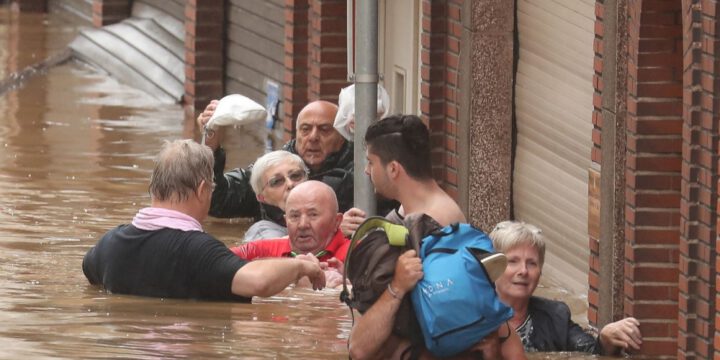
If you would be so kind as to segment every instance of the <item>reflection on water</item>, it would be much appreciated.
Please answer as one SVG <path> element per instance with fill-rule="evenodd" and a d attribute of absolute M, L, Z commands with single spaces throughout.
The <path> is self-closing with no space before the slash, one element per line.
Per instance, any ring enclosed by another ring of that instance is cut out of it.
<path fill-rule="evenodd" d="M 199 358 L 347 358 L 346 343 L 351 324 L 348 309 L 339 303 L 336 289 L 319 292 L 289 288 L 280 295 L 246 304 L 172 300 L 110 295 L 88 284 L 81 271 L 82 256 L 107 229 L 130 220 L 138 208 L 148 205 L 147 184 L 154 157 L 164 140 L 191 136 L 179 105 L 160 105 L 145 95 L 77 63 L 67 63 L 29 80 L 22 87 L 0 95 L 0 244 L 0 358 L 159 358 L 176 357 Z M 13 15 L 0 7 L 0 50 L 0 73 L 7 74 L 62 49 L 76 29 L 38 15 Z M 228 167 L 245 165 L 262 153 L 263 140 L 235 132 L 227 137 Z M 204 228 L 230 245 L 238 241 L 248 224 L 247 220 L 208 219 Z M 554 354 L 531 356 L 536 359 L 588 358 L 576 355 Z"/>

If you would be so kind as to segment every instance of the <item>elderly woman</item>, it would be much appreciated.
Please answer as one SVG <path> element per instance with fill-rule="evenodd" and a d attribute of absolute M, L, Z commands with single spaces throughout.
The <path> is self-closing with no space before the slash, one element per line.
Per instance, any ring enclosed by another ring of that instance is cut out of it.
<path fill-rule="evenodd" d="M 261 219 L 252 225 L 245 234 L 245 242 L 260 239 L 277 238 L 289 235 L 287 229 L 284 217 L 286 200 L 289 193 L 297 184 L 306 180 L 309 171 L 302 159 L 298 155 L 282 150 L 277 150 L 265 154 L 256 160 L 252 167 L 252 172 L 250 176 L 250 184 L 260 205 Z"/>
<path fill-rule="evenodd" d="M 601 329 L 598 339 L 585 332 L 579 325 L 572 321 L 569 307 L 563 302 L 532 296 L 539 282 L 544 262 L 545 244 L 541 230 L 535 226 L 520 222 L 506 221 L 498 224 L 490 235 L 496 250 L 505 254 L 508 262 L 505 272 L 496 282 L 496 289 L 501 299 L 514 310 L 514 315 L 509 324 L 517 331 L 527 352 L 548 351 L 573 351 L 597 354 L 614 355 L 618 354 L 623 350 L 633 349 L 638 350 L 642 342 L 638 321 L 633 318 L 626 318 L 607 325 Z"/>

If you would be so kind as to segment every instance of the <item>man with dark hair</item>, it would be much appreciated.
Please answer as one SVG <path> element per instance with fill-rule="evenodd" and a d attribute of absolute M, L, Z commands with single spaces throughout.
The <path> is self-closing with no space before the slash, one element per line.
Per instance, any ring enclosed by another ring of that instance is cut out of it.
<path fill-rule="evenodd" d="M 91 284 L 101 285 L 110 292 L 154 297 L 249 301 L 252 296 L 271 296 L 283 290 L 286 286 L 307 276 L 316 288 L 322 288 L 325 283 L 324 274 L 319 265 L 311 261 L 294 259 L 274 259 L 246 262 L 237 257 L 221 242 L 203 231 L 201 223 L 207 216 L 213 186 L 213 155 L 210 149 L 191 140 L 178 140 L 166 143 L 156 160 L 150 183 L 151 207 L 140 210 L 130 225 L 122 225 L 106 233 L 84 257 L 82 267 L 85 275 Z"/>
<path fill-rule="evenodd" d="M 430 160 L 430 148 L 429 131 L 421 119 L 413 115 L 393 115 L 371 125 L 367 130 L 365 138 L 367 149 L 366 153 L 368 162 L 365 172 L 370 176 L 376 192 L 387 198 L 399 201 L 401 205 L 400 210 L 391 212 L 388 216 L 391 220 L 401 220 L 405 214 L 416 213 L 424 213 L 430 216 L 443 226 L 456 222 L 466 222 L 465 217 L 456 202 L 442 190 L 432 176 L 432 166 Z"/>
<path fill-rule="evenodd" d="M 454 200 L 442 190 L 432 176 L 429 131 L 421 119 L 413 115 L 393 115 L 370 125 L 365 136 L 368 163 L 365 172 L 369 175 L 377 193 L 401 203 L 399 210 L 388 213 L 387 218 L 395 223 L 403 223 L 404 217 L 410 214 L 425 214 L 432 218 L 427 228 L 433 229 L 459 222 L 466 222 L 466 218 Z M 399 256 L 392 279 L 385 290 L 362 316 L 356 319 L 349 340 L 350 357 L 354 359 L 399 358 L 418 351 L 409 339 L 403 338 L 392 332 L 396 317 L 405 296 L 409 294 L 423 276 L 422 263 L 415 250 L 409 250 Z M 507 327 L 503 326 L 461 355 L 473 359 L 480 353 L 487 358 L 501 358 L 524 359 L 522 345 L 517 335 Z M 432 355 L 420 349 L 426 358 Z"/>

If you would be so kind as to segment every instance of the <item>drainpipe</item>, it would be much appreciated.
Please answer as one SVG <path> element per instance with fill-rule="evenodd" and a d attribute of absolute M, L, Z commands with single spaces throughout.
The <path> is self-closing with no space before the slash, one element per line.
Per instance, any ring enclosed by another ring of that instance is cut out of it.
<path fill-rule="evenodd" d="M 371 122 L 375 120 L 377 116 L 378 57 L 378 0 L 361 0 L 355 2 L 355 61 L 355 129 L 354 138 L 355 142 L 354 153 L 354 198 L 355 206 L 363 210 L 369 215 L 374 215 L 376 211 L 376 204 L 373 187 L 369 177 L 365 175 L 364 171 L 367 161 L 365 154 L 364 138 L 367 129 Z M 350 17 L 347 21 L 353 21 Z"/>

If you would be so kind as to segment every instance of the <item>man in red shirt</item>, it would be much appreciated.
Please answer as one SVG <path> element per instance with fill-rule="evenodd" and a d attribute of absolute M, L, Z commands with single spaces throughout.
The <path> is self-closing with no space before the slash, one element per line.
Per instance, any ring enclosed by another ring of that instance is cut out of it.
<path fill-rule="evenodd" d="M 340 227 L 343 218 L 343 214 L 339 212 L 337 198 L 331 187 L 319 181 L 310 180 L 302 183 L 293 188 L 287 198 L 285 216 L 288 228 L 289 238 L 269 239 L 253 241 L 230 249 L 239 257 L 246 260 L 252 260 L 257 258 L 280 257 L 307 257 L 316 258 L 319 262 L 327 264 L 326 271 L 326 276 L 333 278 L 342 271 L 342 264 L 345 259 L 350 242 L 344 236 Z"/>

